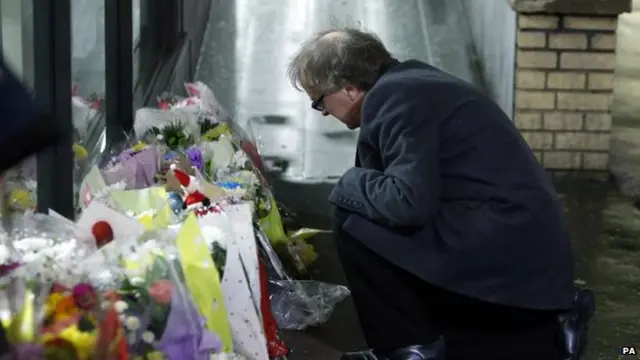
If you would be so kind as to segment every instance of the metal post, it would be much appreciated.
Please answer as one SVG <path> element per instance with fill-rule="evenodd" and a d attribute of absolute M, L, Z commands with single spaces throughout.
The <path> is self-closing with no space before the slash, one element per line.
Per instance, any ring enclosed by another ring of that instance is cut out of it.
<path fill-rule="evenodd" d="M 72 136 L 73 132 L 71 102 L 71 13 L 70 0 L 39 0 L 33 1 L 34 11 L 34 38 L 33 42 L 34 50 L 34 83 L 35 95 L 37 99 L 51 116 L 51 121 L 55 122 L 62 136 L 60 143 L 41 152 L 37 157 L 38 203 L 38 212 L 47 212 L 49 207 L 64 216 L 74 219 L 73 166 Z"/>
<path fill-rule="evenodd" d="M 133 30 L 132 0 L 104 0 L 105 8 L 105 26 L 106 104 L 106 123 L 107 147 L 123 139 L 123 135 L 131 130 L 133 126 Z"/>

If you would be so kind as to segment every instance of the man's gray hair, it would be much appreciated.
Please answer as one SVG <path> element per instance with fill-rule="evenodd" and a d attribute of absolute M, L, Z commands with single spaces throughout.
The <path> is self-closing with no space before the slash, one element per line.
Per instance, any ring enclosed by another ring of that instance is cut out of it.
<path fill-rule="evenodd" d="M 338 91 L 346 86 L 352 86 L 364 90 L 369 90 L 381 75 L 382 70 L 390 64 L 393 58 L 380 39 L 374 34 L 351 28 L 343 28 L 324 31 L 316 34 L 310 39 L 305 42 L 291 60 L 288 67 L 288 76 L 293 86 L 299 90 L 304 90 L 311 96 L 315 98 Z"/>

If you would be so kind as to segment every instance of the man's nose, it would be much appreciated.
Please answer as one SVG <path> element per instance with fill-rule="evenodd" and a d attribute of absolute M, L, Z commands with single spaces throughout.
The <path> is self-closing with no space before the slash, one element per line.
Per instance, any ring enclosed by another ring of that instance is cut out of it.
<path fill-rule="evenodd" d="M 329 114 L 327 110 L 324 110 L 321 112 L 323 116 L 328 116 Z"/>

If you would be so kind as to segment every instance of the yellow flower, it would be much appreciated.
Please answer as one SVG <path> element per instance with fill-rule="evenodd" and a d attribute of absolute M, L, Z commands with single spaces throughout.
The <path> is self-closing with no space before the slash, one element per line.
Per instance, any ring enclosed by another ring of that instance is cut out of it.
<path fill-rule="evenodd" d="M 88 152 L 86 148 L 76 143 L 73 144 L 73 149 L 75 157 L 78 160 L 82 160 L 88 157 Z"/>
<path fill-rule="evenodd" d="M 147 145 L 146 143 L 142 142 L 138 142 L 136 145 L 132 146 L 131 150 L 138 152 L 142 151 Z"/>
<path fill-rule="evenodd" d="M 144 227 L 145 229 L 149 230 L 153 229 L 154 216 L 151 214 L 143 214 L 138 216 L 138 218 L 140 222 Z"/>
<path fill-rule="evenodd" d="M 12 189 L 10 196 L 10 200 L 12 204 L 16 204 L 22 208 L 31 208 L 35 206 L 35 201 L 33 201 L 32 197 L 26 189 L 18 188 L 13 190 Z"/>
<path fill-rule="evenodd" d="M 72 325 L 61 331 L 57 336 L 51 333 L 45 333 L 42 338 L 43 343 L 53 342 L 57 339 L 66 341 L 73 345 L 78 355 L 78 360 L 89 360 L 92 356 L 95 348 L 97 337 L 97 331 L 83 332 L 78 329 L 76 325 Z"/>

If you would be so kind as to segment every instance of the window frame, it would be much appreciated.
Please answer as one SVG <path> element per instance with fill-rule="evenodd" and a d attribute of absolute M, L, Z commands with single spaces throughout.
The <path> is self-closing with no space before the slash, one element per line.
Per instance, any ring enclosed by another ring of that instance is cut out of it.
<path fill-rule="evenodd" d="M 133 50 L 133 15 L 132 0 L 104 0 L 105 28 L 105 125 L 107 149 L 120 142 L 125 138 L 126 133 L 130 132 L 133 126 Z"/>
<path fill-rule="evenodd" d="M 133 0 L 104 0 L 105 13 L 105 114 L 98 119 L 89 133 L 89 138 L 85 144 L 89 153 L 98 154 L 103 150 L 110 151 L 133 126 L 134 109 L 148 105 L 177 81 L 192 80 L 208 20 L 211 0 L 140 0 L 140 31 L 138 39 L 133 39 Z M 49 114 L 62 134 L 61 141 L 56 145 L 46 149 L 37 155 L 38 212 L 46 213 L 51 209 L 70 219 L 75 218 L 74 170 L 72 104 L 72 23 L 71 0 L 22 0 L 32 4 L 33 16 L 31 20 L 33 33 L 32 49 L 33 59 L 24 59 L 31 63 L 24 75 L 28 83 L 32 83 L 36 99 Z M 180 74 L 175 74 L 177 65 L 181 66 Z M 198 19 L 194 24 L 186 19 Z"/>
<path fill-rule="evenodd" d="M 44 150 L 37 155 L 37 180 L 38 212 L 46 213 L 51 209 L 72 220 L 75 216 L 73 171 L 74 163 L 72 148 L 73 142 L 73 131 L 71 101 L 71 83 L 72 79 L 71 58 L 71 7 L 70 0 L 33 0 L 33 71 L 34 91 L 36 99 L 56 124 L 61 136 L 59 143 Z"/>

